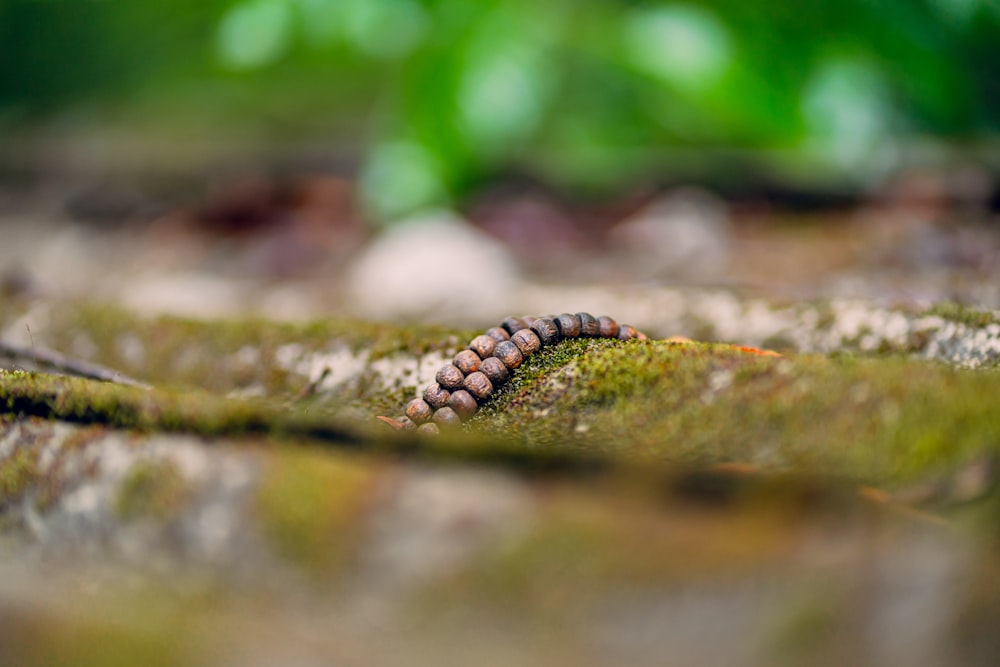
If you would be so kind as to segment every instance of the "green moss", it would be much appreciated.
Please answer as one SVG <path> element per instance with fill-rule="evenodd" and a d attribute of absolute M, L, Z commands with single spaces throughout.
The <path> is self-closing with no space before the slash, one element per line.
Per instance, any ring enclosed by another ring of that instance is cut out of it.
<path fill-rule="evenodd" d="M 320 573 L 328 571 L 342 561 L 358 537 L 358 523 L 369 498 L 377 472 L 372 466 L 324 452 L 294 449 L 281 451 L 272 458 L 257 499 L 257 512 L 265 533 L 280 555 L 309 571 Z"/>
<path fill-rule="evenodd" d="M 173 516 L 179 511 L 188 495 L 188 486 L 176 464 L 168 460 L 140 462 L 134 465 L 121 482 L 116 495 L 114 507 L 118 516 L 127 520 L 142 518 L 164 519 Z"/>
<path fill-rule="evenodd" d="M 974 328 L 983 328 L 992 324 L 1000 324 L 1000 318 L 995 311 L 977 309 L 954 302 L 946 302 L 934 305 L 923 314 L 936 316 Z"/>
<path fill-rule="evenodd" d="M 783 608 L 779 608 L 770 637 L 768 655 L 774 656 L 778 664 L 799 665 L 803 664 L 818 665 L 839 665 L 855 662 L 845 648 L 852 645 L 850 611 L 845 598 L 845 591 L 817 585 L 814 590 L 800 591 L 800 599 L 787 602 Z"/>
<path fill-rule="evenodd" d="M 299 412 L 269 400 L 232 399 L 196 390 L 161 389 L 150 390 L 74 378 L 31 373 L 7 373 L 0 371 L 0 409 L 5 409 L 8 414 L 43 417 L 88 424 L 96 423 L 114 427 L 139 430 L 185 431 L 205 435 L 289 434 L 353 441 L 357 438 L 346 428 L 325 416 Z"/>
<path fill-rule="evenodd" d="M 926 470 L 955 465 L 978 452 L 999 447 L 1000 425 L 994 417 L 1000 374 L 963 371 L 928 362 L 900 358 L 860 359 L 805 356 L 790 358 L 763 357 L 720 345 L 603 341 L 600 346 L 583 342 L 537 355 L 523 378 L 512 384 L 476 421 L 478 428 L 499 430 L 517 437 L 525 447 L 567 448 L 641 461 L 704 464 L 726 461 L 752 462 L 770 469 L 834 474 L 881 482 L 910 478 Z M 581 355 L 567 365 L 565 355 L 575 351 Z"/>
<path fill-rule="evenodd" d="M 109 618 L 107 601 L 103 600 L 103 606 L 90 601 L 86 606 L 79 606 L 77 615 L 48 613 L 32 608 L 8 612 L 0 611 L 0 636 L 5 664 L 19 665 L 25 667 L 67 665 L 86 667 L 127 667 L 138 665 L 153 667 L 165 667 L 191 664 L 191 653 L 186 645 L 189 640 L 180 631 L 181 619 L 172 619 L 172 623 L 156 627 L 146 627 L 137 623 L 137 619 L 150 622 L 150 601 L 137 602 L 128 619 Z"/>
<path fill-rule="evenodd" d="M 37 463 L 37 450 L 23 446 L 18 448 L 8 457 L 0 462 L 0 507 L 18 499 L 38 480 L 39 474 Z"/>
<path fill-rule="evenodd" d="M 303 378 L 280 369 L 275 357 L 278 348 L 290 344 L 298 345 L 307 353 L 346 347 L 355 352 L 366 351 L 372 360 L 400 353 L 414 356 L 455 347 L 472 336 L 474 332 L 439 326 L 412 324 L 403 326 L 348 318 L 331 318 L 305 323 L 284 323 L 255 318 L 203 321 L 175 317 L 142 318 L 112 306 L 61 304 L 54 312 L 45 332 L 45 344 L 65 352 L 73 351 L 82 339 L 93 349 L 88 358 L 155 385 L 187 385 L 219 394 L 251 386 L 263 389 L 266 395 L 286 398 L 297 395 L 303 388 Z M 236 353 L 242 350 L 249 352 L 251 360 L 241 359 Z"/>
<path fill-rule="evenodd" d="M 266 436 L 273 443 L 310 441 L 347 449 L 364 449 L 374 453 L 401 455 L 421 455 L 429 458 L 491 462 L 537 470 L 591 465 L 585 457 L 570 456 L 558 450 L 529 452 L 513 440 L 457 432 L 440 438 L 422 439 L 407 433 L 394 432 L 370 418 L 359 424 L 306 401 L 290 405 L 264 399 L 233 399 L 193 390 L 151 390 L 44 374 L 0 372 L 0 408 L 9 415 L 32 416 L 142 431 L 180 431 L 215 437 L 239 438 L 249 436 Z"/>
<path fill-rule="evenodd" d="M 686 521 L 681 509 L 669 522 L 641 510 L 642 516 L 616 514 L 599 510 L 581 498 L 572 498 L 572 504 L 558 509 L 536 526 L 525 539 L 481 562 L 474 588 L 485 587 L 491 596 L 520 595 L 527 592 L 533 597 L 544 597 L 564 586 L 559 596 L 569 596 L 582 579 L 598 586 L 611 582 L 631 581 L 645 583 L 690 580 L 699 576 L 716 576 L 724 570 L 741 569 L 773 555 L 785 542 L 776 538 L 773 530 L 758 533 L 753 545 L 732 542 L 733 531 L 742 534 L 748 528 L 728 518 L 700 516 L 697 526 Z M 763 522 L 752 522 L 753 528 L 763 528 Z"/>
<path fill-rule="evenodd" d="M 264 435 L 275 440 L 309 440 L 374 451 L 499 463 L 529 470 L 580 470 L 623 465 L 700 464 L 734 461 L 753 463 L 767 470 L 830 475 L 883 484 L 943 470 L 998 446 L 1000 433 L 991 398 L 1000 390 L 1000 374 L 959 370 L 929 362 L 900 357 L 856 358 L 849 355 L 765 357 L 724 345 L 671 343 L 660 341 L 577 340 L 564 342 L 529 358 L 515 376 L 461 432 L 426 440 L 380 430 L 367 419 L 375 413 L 399 414 L 409 388 L 378 391 L 347 405 L 365 420 L 347 419 L 334 403 L 316 396 L 289 403 L 272 399 L 236 400 L 205 391 L 185 389 L 141 389 L 26 373 L 0 373 L 0 406 L 8 412 L 142 430 L 181 430 L 212 436 Z"/>
<path fill-rule="evenodd" d="M 776 351 L 783 353 L 793 353 L 797 348 L 797 343 L 787 336 L 781 334 L 777 334 L 764 339 L 761 344 L 763 348 Z"/>
<path fill-rule="evenodd" d="M 779 567 L 782 560 L 792 559 L 805 522 L 797 520 L 799 504 L 792 498 L 751 497 L 721 507 L 690 499 L 664 503 L 662 495 L 635 494 L 635 484 L 612 483 L 594 485 L 549 484 L 544 488 L 544 502 L 538 503 L 527 524 L 502 543 L 491 545 L 450 578 L 447 586 L 430 593 L 430 607 L 453 608 L 475 600 L 519 618 L 539 613 L 543 618 L 528 619 L 539 622 L 587 614 L 590 603 L 600 603 L 607 591 L 656 591 L 682 582 L 715 581 L 728 576 L 737 577 L 769 567 Z M 811 518 L 822 522 L 822 515 L 814 514 Z"/>

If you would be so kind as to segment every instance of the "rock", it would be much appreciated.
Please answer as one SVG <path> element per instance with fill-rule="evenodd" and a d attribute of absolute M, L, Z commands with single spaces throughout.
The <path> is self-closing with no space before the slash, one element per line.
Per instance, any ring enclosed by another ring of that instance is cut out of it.
<path fill-rule="evenodd" d="M 720 278 L 728 266 L 731 242 L 731 225 L 724 202 L 706 191 L 690 188 L 677 190 L 654 201 L 636 215 L 618 224 L 609 235 L 612 246 L 634 272 L 645 278 L 664 277 L 701 281 Z"/>
<path fill-rule="evenodd" d="M 138 276 L 120 289 L 119 298 L 124 305 L 138 313 L 149 315 L 167 314 L 185 317 L 200 317 L 204 318 L 234 316 L 240 311 L 246 298 L 245 285 L 207 272 L 190 271 L 167 274 L 154 273 Z"/>
<path fill-rule="evenodd" d="M 515 307 L 520 280 L 514 259 L 501 243 L 471 227 L 463 220 L 448 212 L 439 211 L 397 223 L 368 245 L 347 273 L 347 292 L 352 308 L 365 315 L 382 319 L 397 317 L 448 319 L 454 318 L 460 322 L 493 320 L 496 315 Z"/>

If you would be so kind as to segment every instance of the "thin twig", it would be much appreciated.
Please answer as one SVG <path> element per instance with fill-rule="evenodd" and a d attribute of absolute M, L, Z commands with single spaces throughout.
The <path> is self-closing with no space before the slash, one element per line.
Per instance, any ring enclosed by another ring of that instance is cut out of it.
<path fill-rule="evenodd" d="M 37 346 L 29 348 L 0 341 L 0 356 L 10 357 L 15 360 L 27 361 L 64 374 L 90 379 L 150 389 L 151 386 L 110 368 L 82 360 L 72 358 L 50 349 Z"/>

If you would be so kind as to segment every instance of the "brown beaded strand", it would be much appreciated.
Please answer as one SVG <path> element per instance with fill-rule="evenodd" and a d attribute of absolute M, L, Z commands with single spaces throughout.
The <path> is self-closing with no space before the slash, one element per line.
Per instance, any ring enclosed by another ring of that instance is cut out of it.
<path fill-rule="evenodd" d="M 620 325 L 608 316 L 595 317 L 585 312 L 538 317 L 507 317 L 501 324 L 474 338 L 469 345 L 438 371 L 435 382 L 426 387 L 421 396 L 410 401 L 403 416 L 396 419 L 378 418 L 400 430 L 415 430 L 419 433 L 437 433 L 442 428 L 458 424 L 471 418 L 485 401 L 508 380 L 512 373 L 531 355 L 566 338 L 588 337 L 647 340 L 647 336 L 628 325 Z"/>

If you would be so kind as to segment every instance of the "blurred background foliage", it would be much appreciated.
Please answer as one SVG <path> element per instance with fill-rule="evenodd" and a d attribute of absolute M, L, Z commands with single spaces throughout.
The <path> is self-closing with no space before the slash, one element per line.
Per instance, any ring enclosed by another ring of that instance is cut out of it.
<path fill-rule="evenodd" d="M 454 203 L 502 173 L 524 173 L 579 195 L 607 193 L 654 175 L 740 177 L 748 171 L 793 183 L 864 187 L 919 154 L 989 148 L 1000 133 L 1000 0 L 842 0 L 835 2 L 793 3 L 764 0 L 709 0 L 704 2 L 389 0 L 4 0 L 0 5 L 0 129 L 9 136 L 38 124 L 118 124 L 185 142 L 225 136 L 237 141 L 323 142 L 356 169 L 368 210 L 385 220 L 425 206 Z"/>

